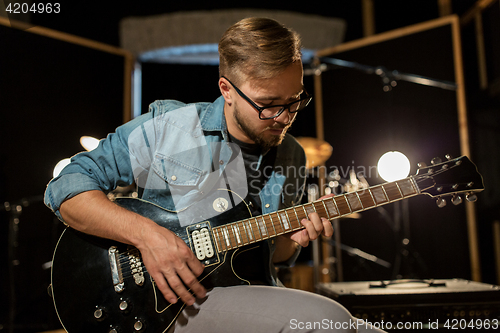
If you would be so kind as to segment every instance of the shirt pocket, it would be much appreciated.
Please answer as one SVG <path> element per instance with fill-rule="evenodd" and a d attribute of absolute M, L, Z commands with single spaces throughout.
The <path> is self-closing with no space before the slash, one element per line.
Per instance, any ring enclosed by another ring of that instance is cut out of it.
<path fill-rule="evenodd" d="M 153 164 L 153 169 L 157 176 L 158 176 L 171 186 L 178 186 L 195 187 L 199 184 L 203 174 L 203 171 L 178 159 L 172 157 L 159 154 L 156 154 Z"/>

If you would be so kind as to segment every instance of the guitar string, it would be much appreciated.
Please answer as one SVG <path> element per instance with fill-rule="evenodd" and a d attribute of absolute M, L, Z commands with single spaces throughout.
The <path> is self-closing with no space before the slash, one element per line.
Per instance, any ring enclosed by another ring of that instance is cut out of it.
<path fill-rule="evenodd" d="M 129 263 L 131 259 L 131 254 L 135 259 L 139 261 L 143 273 L 147 273 L 147 269 L 142 262 L 142 258 L 138 249 L 134 248 L 119 254 L 119 261 L 120 265 L 128 262 L 128 268 L 122 271 L 122 276 L 126 278 L 131 276 L 135 273 L 132 273 L 133 269 Z M 441 169 L 432 174 L 416 175 L 412 177 L 417 184 L 420 184 L 429 179 L 432 179 L 436 175 L 438 175 L 458 166 L 457 163 L 445 169 L 441 168 Z M 417 192 L 415 194 L 407 195 L 401 194 L 401 200 L 414 195 L 421 194 Z M 295 218 L 288 218 L 291 224 L 300 222 Z M 305 218 L 305 213 L 297 213 L 298 219 Z M 270 220 L 274 227 L 279 226 L 283 229 L 279 221 L 277 224 L 270 219 Z M 266 215 L 276 214 L 277 220 L 282 220 L 278 215 L 278 212 L 274 212 Z M 235 242 L 236 240 L 234 236 L 229 236 L 231 242 Z M 263 217 L 266 227 L 268 227 L 268 221 Z M 382 184 L 380 186 L 391 184 L 396 184 L 397 182 Z M 391 203 L 396 200 L 390 200 L 382 204 Z M 235 225 L 241 221 L 230 223 L 229 225 Z M 331 219 L 339 218 L 344 215 L 338 215 Z M 300 226 L 295 229 L 292 229 L 292 231 L 304 228 Z M 359 211 L 357 210 L 345 215 L 347 215 Z M 376 204 L 369 209 L 379 206 Z M 334 197 L 328 198 L 333 200 L 336 198 Z M 405 180 L 410 180 L 410 178 L 402 179 Z M 345 197 L 346 194 L 340 195 Z M 327 199 L 323 199 L 322 201 L 329 200 Z M 313 201 L 312 205 L 316 205 Z M 261 237 L 261 240 L 266 238 Z M 369 188 L 365 190 L 371 190 Z M 357 193 L 358 191 L 351 193 Z"/>

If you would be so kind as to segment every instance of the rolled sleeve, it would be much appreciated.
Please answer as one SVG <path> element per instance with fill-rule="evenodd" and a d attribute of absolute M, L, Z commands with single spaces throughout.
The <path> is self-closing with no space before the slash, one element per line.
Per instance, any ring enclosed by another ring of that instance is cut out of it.
<path fill-rule="evenodd" d="M 44 199 L 45 205 L 51 209 L 55 213 L 58 218 L 62 220 L 59 210 L 62 202 L 73 197 L 82 192 L 93 190 L 102 190 L 97 183 L 86 175 L 75 173 L 65 174 L 52 180 L 47 187 Z"/>
<path fill-rule="evenodd" d="M 64 201 L 84 192 L 94 190 L 99 190 L 105 193 L 113 190 L 119 186 L 126 186 L 134 183 L 134 173 L 131 166 L 131 158 L 128 143 L 128 138 L 131 132 L 145 120 L 149 119 L 149 117 L 141 117 L 117 128 L 116 132 L 111 134 L 106 138 L 100 141 L 99 146 L 95 149 L 89 152 L 80 153 L 72 157 L 71 163 L 64 168 L 58 176 L 50 181 L 46 188 L 44 201 L 47 206 L 62 220 L 59 210 L 61 205 Z"/>

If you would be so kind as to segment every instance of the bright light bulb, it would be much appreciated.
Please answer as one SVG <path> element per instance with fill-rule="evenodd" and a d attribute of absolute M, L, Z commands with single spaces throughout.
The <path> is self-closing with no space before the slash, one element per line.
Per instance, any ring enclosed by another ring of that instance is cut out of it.
<path fill-rule="evenodd" d="M 87 136 L 83 136 L 80 138 L 80 142 L 83 147 L 88 151 L 90 151 L 96 148 L 97 148 L 98 145 L 100 140 L 97 139 L 93 137 Z"/>
<path fill-rule="evenodd" d="M 389 181 L 395 181 L 406 178 L 410 171 L 410 163 L 408 159 L 405 155 L 400 152 L 395 151 L 391 151 L 386 153 L 382 155 L 378 162 L 377 166 L 377 170 L 379 174 L 384 180 Z"/>
<path fill-rule="evenodd" d="M 53 172 L 53 176 L 54 178 L 58 176 L 64 167 L 68 165 L 70 162 L 70 158 L 66 158 L 58 162 L 54 168 Z"/>

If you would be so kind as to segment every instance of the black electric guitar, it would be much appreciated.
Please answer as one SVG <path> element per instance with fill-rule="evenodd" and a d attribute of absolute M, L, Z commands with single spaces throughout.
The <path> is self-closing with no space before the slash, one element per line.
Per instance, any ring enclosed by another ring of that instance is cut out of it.
<path fill-rule="evenodd" d="M 263 240 L 271 241 L 273 237 L 304 228 L 299 221 L 312 212 L 317 212 L 330 220 L 421 194 L 426 194 L 437 198 L 438 207 L 447 203 L 443 197 L 451 195 L 453 204 L 459 204 L 462 193 L 470 201 L 476 201 L 476 192 L 483 190 L 482 178 L 475 166 L 467 157 L 460 157 L 420 169 L 416 174 L 405 179 L 374 186 L 370 188 L 285 209 L 269 214 L 253 217 L 244 200 L 233 208 L 225 211 L 227 190 L 222 190 L 219 197 L 216 190 L 212 208 L 223 213 L 205 220 L 202 215 L 195 223 L 182 227 L 176 215 L 153 204 L 138 199 L 126 198 L 116 199 L 117 204 L 151 219 L 179 236 L 191 249 L 206 268 L 199 279 L 205 287 L 224 286 L 258 283 L 270 284 L 270 262 L 251 262 L 253 257 L 261 258 L 266 254 Z M 84 234 L 67 227 L 61 236 L 54 253 L 52 271 L 52 295 L 58 316 L 63 326 L 69 333 L 164 332 L 171 326 L 184 307 L 181 301 L 171 305 L 165 300 L 144 267 L 138 250 L 124 244 Z"/>

